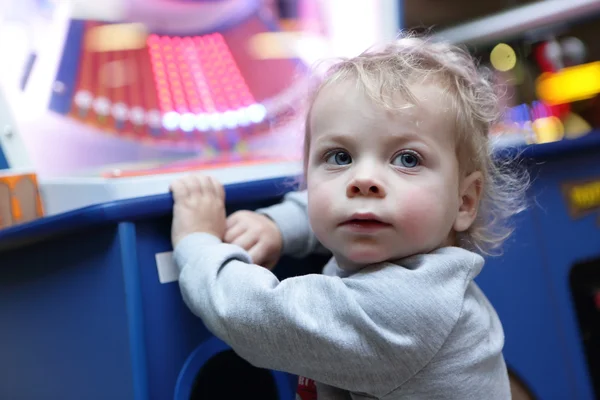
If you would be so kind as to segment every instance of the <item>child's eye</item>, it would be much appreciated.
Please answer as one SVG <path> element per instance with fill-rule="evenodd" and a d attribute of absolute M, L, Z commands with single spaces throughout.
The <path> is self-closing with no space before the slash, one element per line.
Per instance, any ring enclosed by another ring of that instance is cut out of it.
<path fill-rule="evenodd" d="M 400 166 L 406 168 L 414 168 L 420 165 L 420 159 L 418 155 L 413 152 L 405 151 L 396 155 L 392 161 L 392 165 Z"/>
<path fill-rule="evenodd" d="M 338 151 L 331 153 L 327 156 L 326 161 L 326 163 L 330 164 L 341 165 L 347 165 L 351 163 L 352 162 L 352 158 L 351 157 L 347 152 L 343 151 Z"/>

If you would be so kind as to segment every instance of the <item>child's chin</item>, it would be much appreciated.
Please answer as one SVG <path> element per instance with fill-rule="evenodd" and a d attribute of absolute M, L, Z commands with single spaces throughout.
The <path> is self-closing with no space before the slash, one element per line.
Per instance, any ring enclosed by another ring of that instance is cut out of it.
<path fill-rule="evenodd" d="M 386 261 L 390 258 L 380 252 L 366 251 L 356 251 L 351 253 L 347 255 L 348 260 L 355 264 L 363 265 L 374 264 Z"/>

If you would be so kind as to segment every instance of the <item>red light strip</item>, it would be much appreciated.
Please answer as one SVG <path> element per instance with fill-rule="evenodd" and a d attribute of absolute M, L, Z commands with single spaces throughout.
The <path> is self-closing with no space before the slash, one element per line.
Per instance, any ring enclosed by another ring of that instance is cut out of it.
<path fill-rule="evenodd" d="M 160 39 L 155 35 L 153 35 L 148 38 L 148 42 L 151 62 L 152 64 L 160 109 L 163 114 L 174 110 L 173 103 L 171 100 L 171 95 L 168 81 L 168 77 L 165 64 L 166 60 L 163 56 L 162 44 Z"/>
<path fill-rule="evenodd" d="M 180 69 L 181 77 L 183 82 L 184 92 L 186 96 L 189 109 L 191 112 L 196 114 L 201 112 L 202 110 L 199 93 L 195 84 L 194 76 L 192 71 L 196 68 L 198 68 L 198 62 L 192 58 L 197 53 L 191 38 L 184 38 L 177 50 L 178 52 L 178 64 Z"/>
<path fill-rule="evenodd" d="M 200 104 L 198 113 L 203 111 L 207 113 L 213 113 L 217 111 L 210 91 L 200 58 L 199 50 L 194 40 L 190 39 L 191 43 L 190 50 L 186 55 L 187 62 L 190 64 L 194 84 L 200 100 Z"/>
<path fill-rule="evenodd" d="M 255 104 L 255 100 L 238 68 L 231 52 L 221 34 L 215 33 L 208 35 L 191 38 L 167 37 L 150 36 L 148 40 L 149 52 L 151 60 L 159 103 L 162 114 L 175 111 L 181 115 L 188 113 L 198 115 L 203 113 L 207 114 L 224 113 L 228 111 L 234 111 Z"/>
<path fill-rule="evenodd" d="M 166 68 L 171 94 L 172 100 L 175 106 L 175 110 L 180 113 L 184 113 L 187 112 L 187 106 L 183 89 L 183 85 L 180 78 L 179 69 L 177 65 L 180 61 L 177 56 L 176 47 L 178 47 L 180 43 L 180 38 L 170 38 L 166 37 L 162 39 L 163 43 L 162 49 L 166 63 Z"/>
<path fill-rule="evenodd" d="M 228 106 L 225 100 L 221 89 L 220 80 L 222 70 L 221 61 L 221 56 L 214 45 L 214 36 L 219 34 L 213 34 L 202 37 L 195 38 L 196 45 L 199 50 L 199 56 L 202 68 L 205 73 L 206 79 L 216 111 L 220 113 L 224 112 L 228 110 Z"/>
<path fill-rule="evenodd" d="M 226 95 L 231 109 L 237 109 L 242 107 L 246 107 L 256 102 L 245 81 L 222 35 L 217 35 L 215 40 L 222 56 L 225 78 L 227 83 L 224 86 Z"/>

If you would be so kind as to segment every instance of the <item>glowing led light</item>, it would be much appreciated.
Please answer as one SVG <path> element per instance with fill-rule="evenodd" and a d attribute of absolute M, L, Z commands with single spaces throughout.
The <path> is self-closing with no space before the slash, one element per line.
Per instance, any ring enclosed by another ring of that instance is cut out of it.
<path fill-rule="evenodd" d="M 111 109 L 111 113 L 116 120 L 120 122 L 124 122 L 128 118 L 129 114 L 129 112 L 128 108 L 125 103 L 121 102 L 120 102 L 113 104 L 113 105 Z"/>
<path fill-rule="evenodd" d="M 210 127 L 215 130 L 221 130 L 224 126 L 222 118 L 220 113 L 213 113 L 208 115 L 209 123 Z"/>
<path fill-rule="evenodd" d="M 175 112 L 167 112 L 163 117 L 162 123 L 164 128 L 170 131 L 174 131 L 178 129 L 181 117 L 179 113 Z"/>
<path fill-rule="evenodd" d="M 512 47 L 504 43 L 500 43 L 494 47 L 490 54 L 490 61 L 492 65 L 496 70 L 504 72 L 513 69 L 515 66 L 517 61 L 517 57 L 515 52 Z"/>
<path fill-rule="evenodd" d="M 210 130 L 210 124 L 209 119 L 207 114 L 203 113 L 197 115 L 195 119 L 195 123 L 196 129 L 200 131 L 205 132 Z"/>
<path fill-rule="evenodd" d="M 170 131 L 180 129 L 185 132 L 230 129 L 262 122 L 267 117 L 267 110 L 263 105 L 257 104 L 244 79 L 222 35 L 216 34 L 200 37 L 186 38 L 149 36 L 148 43 L 154 45 L 149 48 L 154 74 L 155 86 L 162 112 L 161 117 L 161 126 Z"/>
<path fill-rule="evenodd" d="M 251 121 L 247 112 L 246 108 L 243 108 L 236 111 L 236 115 L 239 127 L 240 126 L 245 127 L 250 125 Z"/>
<path fill-rule="evenodd" d="M 161 115 L 159 111 L 154 109 L 150 110 L 146 113 L 146 121 L 149 126 L 154 129 L 156 129 L 160 128 L 162 122 L 161 119 Z"/>
<path fill-rule="evenodd" d="M 238 116 L 236 112 L 234 111 L 227 111 L 223 113 L 222 118 L 222 119 L 224 126 L 230 129 L 237 127 L 238 123 Z"/>
<path fill-rule="evenodd" d="M 181 130 L 185 132 L 191 132 L 195 129 L 196 123 L 196 116 L 190 113 L 186 113 L 181 116 L 180 125 Z"/>
<path fill-rule="evenodd" d="M 130 118 L 133 124 L 137 126 L 139 126 L 143 124 L 145 119 L 145 113 L 143 108 L 139 106 L 134 106 L 130 111 Z"/>
<path fill-rule="evenodd" d="M 250 120 L 251 121 L 255 123 L 259 123 L 263 121 L 267 115 L 267 111 L 263 104 L 252 104 L 247 108 L 247 112 Z"/>
<path fill-rule="evenodd" d="M 565 68 L 555 73 L 545 73 L 536 79 L 536 91 L 540 99 L 551 105 L 555 105 L 573 102 L 592 98 L 600 93 L 600 62 L 594 62 Z"/>
<path fill-rule="evenodd" d="M 542 118 L 533 121 L 532 126 L 534 131 L 536 135 L 536 143 L 547 143 L 561 140 L 564 136 L 564 127 L 561 120 L 553 116 Z"/>

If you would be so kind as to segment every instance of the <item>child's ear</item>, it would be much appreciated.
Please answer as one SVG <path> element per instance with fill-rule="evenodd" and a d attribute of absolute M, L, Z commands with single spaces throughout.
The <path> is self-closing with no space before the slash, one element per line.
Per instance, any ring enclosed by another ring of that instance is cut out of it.
<path fill-rule="evenodd" d="M 455 232 L 464 232 L 471 226 L 477 215 L 482 190 L 483 176 L 480 171 L 476 171 L 463 178 L 460 187 L 460 196 L 458 213 L 453 226 Z"/>

